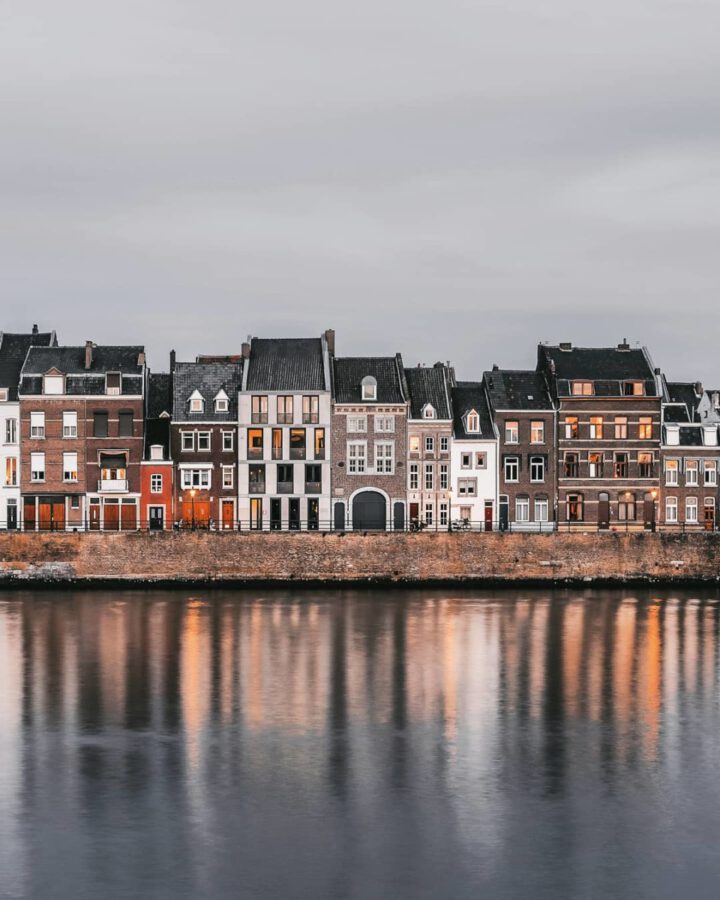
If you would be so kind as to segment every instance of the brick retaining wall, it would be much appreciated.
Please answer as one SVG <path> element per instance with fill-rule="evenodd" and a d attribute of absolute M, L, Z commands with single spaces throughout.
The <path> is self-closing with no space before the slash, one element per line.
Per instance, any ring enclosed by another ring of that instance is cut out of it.
<path fill-rule="evenodd" d="M 0 533 L 0 584 L 21 581 L 149 580 L 160 581 L 363 581 L 376 580 L 401 582 L 619 580 L 720 580 L 720 535 L 616 534 L 587 535 L 555 533 L 543 535 L 490 533 L 412 534 L 296 534 L 182 533 L 170 532 L 154 534 L 54 534 Z"/>

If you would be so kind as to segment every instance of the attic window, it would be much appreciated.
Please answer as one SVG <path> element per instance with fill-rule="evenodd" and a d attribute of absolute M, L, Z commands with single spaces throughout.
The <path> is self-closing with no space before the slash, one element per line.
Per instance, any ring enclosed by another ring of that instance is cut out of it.
<path fill-rule="evenodd" d="M 121 392 L 121 374 L 117 372 L 108 372 L 106 375 L 106 395 L 119 395 Z"/>
<path fill-rule="evenodd" d="M 6 402 L 8 399 L 8 389 L 6 388 L 0 388 L 0 402 Z"/>
<path fill-rule="evenodd" d="M 623 392 L 625 396 L 641 396 L 645 394 L 645 386 L 643 381 L 626 381 L 623 385 Z"/>
<path fill-rule="evenodd" d="M 164 449 L 163 445 L 151 445 L 150 450 L 150 460 L 164 460 Z"/>
<path fill-rule="evenodd" d="M 369 401 L 373 401 L 377 400 L 377 382 L 375 378 L 371 376 L 367 376 L 362 379 L 361 386 L 361 394 L 362 400 Z"/>
<path fill-rule="evenodd" d="M 204 410 L 204 399 L 200 393 L 196 390 L 189 398 L 189 408 L 191 413 L 202 413 Z"/>
<path fill-rule="evenodd" d="M 593 383 L 589 381 L 572 381 L 572 396 L 592 396 L 594 392 L 593 389 Z"/>
<path fill-rule="evenodd" d="M 64 393 L 64 375 L 45 375 L 43 381 L 43 393 L 47 395 L 60 395 Z"/>
<path fill-rule="evenodd" d="M 474 410 L 472 410 L 467 414 L 466 421 L 466 430 L 470 433 L 480 433 L 480 421 L 478 413 Z"/>
<path fill-rule="evenodd" d="M 228 412 L 229 406 L 229 398 L 223 389 L 216 396 L 214 400 L 215 412 L 218 413 L 224 413 Z"/>
<path fill-rule="evenodd" d="M 434 407 L 429 403 L 424 406 L 422 413 L 424 419 L 432 419 L 436 418 L 436 413 Z"/>

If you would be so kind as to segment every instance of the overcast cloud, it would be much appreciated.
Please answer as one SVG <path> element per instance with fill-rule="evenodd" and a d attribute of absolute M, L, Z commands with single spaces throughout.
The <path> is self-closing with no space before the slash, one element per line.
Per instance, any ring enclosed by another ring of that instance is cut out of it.
<path fill-rule="evenodd" d="M 364 1 L 353 5 L 333 0 L 265 0 L 261 4 L 222 0 L 127 0 L 122 5 L 86 0 L 0 0 L 0 262 L 3 298 L 0 329 L 23 330 L 34 322 L 57 329 L 62 342 L 145 342 L 153 369 L 165 369 L 171 345 L 186 359 L 200 352 L 236 352 L 246 335 L 306 336 L 334 326 L 340 354 L 403 353 L 408 363 L 452 359 L 462 378 L 478 377 L 489 365 L 533 366 L 538 339 L 593 344 L 629 339 L 646 344 L 669 376 L 720 385 L 717 323 L 720 216 L 720 4 L 715 0 L 608 0 L 598 5 L 569 0 Z"/>

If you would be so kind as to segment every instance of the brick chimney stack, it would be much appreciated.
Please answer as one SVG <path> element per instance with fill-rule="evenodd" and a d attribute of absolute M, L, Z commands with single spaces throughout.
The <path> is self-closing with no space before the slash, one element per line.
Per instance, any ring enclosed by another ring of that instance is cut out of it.
<path fill-rule="evenodd" d="M 85 344 L 85 369 L 88 370 L 91 368 L 93 359 L 93 349 L 94 345 L 93 342 L 88 340 Z"/>
<path fill-rule="evenodd" d="M 335 329 L 327 329 L 324 334 L 329 354 L 334 356 L 335 352 Z"/>
<path fill-rule="evenodd" d="M 170 374 L 174 373 L 176 364 L 176 352 L 173 348 L 170 352 L 169 366 Z"/>

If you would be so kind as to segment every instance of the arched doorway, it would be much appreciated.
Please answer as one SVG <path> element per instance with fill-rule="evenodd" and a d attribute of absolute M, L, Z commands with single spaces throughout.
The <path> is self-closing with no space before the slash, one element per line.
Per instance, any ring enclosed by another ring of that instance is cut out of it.
<path fill-rule="evenodd" d="M 387 503 L 385 497 L 379 492 L 375 490 L 366 490 L 357 494 L 352 501 L 352 520 L 353 530 L 366 531 L 374 530 L 379 531 L 386 529 L 387 515 Z"/>

